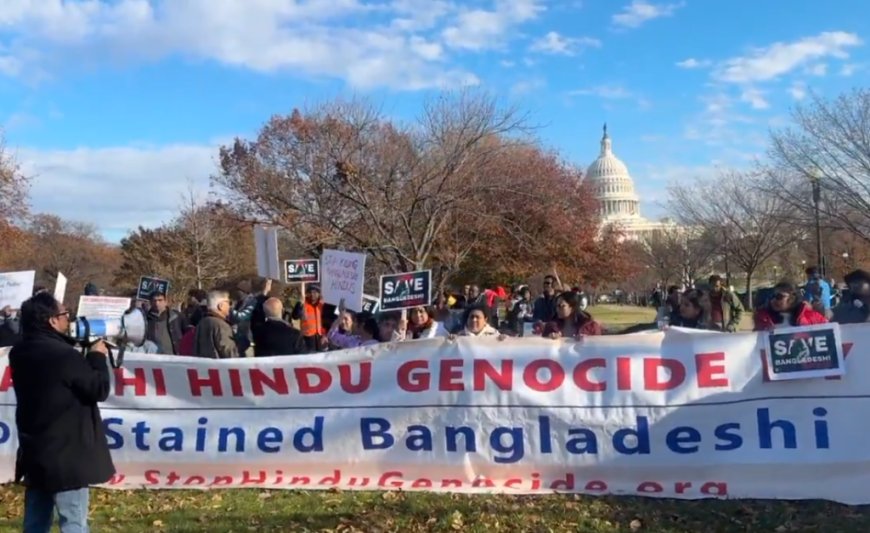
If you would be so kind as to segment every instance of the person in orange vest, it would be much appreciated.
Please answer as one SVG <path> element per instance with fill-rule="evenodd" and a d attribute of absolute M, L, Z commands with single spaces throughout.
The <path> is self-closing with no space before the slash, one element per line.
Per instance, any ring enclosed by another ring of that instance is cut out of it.
<path fill-rule="evenodd" d="M 300 328 L 307 351 L 314 352 L 326 350 L 328 346 L 327 332 L 323 322 L 323 310 L 324 304 L 321 298 L 320 285 L 311 284 L 306 286 L 305 300 L 297 303 L 292 314 L 292 319 L 300 321 Z"/>

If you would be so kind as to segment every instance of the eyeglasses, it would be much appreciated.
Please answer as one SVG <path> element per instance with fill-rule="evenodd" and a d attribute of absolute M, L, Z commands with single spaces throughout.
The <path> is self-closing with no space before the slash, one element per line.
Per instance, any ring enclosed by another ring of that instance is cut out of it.
<path fill-rule="evenodd" d="M 68 311 L 66 311 L 53 315 L 53 318 L 65 317 L 68 318 L 70 317 L 70 311 L 66 310 Z"/>

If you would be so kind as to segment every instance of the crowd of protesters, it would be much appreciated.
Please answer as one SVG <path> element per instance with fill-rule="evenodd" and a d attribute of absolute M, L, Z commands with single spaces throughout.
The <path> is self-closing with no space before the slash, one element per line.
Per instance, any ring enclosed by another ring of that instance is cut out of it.
<path fill-rule="evenodd" d="M 272 294 L 271 280 L 264 280 L 251 291 L 245 286 L 234 292 L 192 290 L 185 301 L 172 306 L 167 294 L 155 293 L 148 302 L 139 302 L 147 316 L 145 345 L 130 348 L 141 352 L 219 358 L 302 354 L 418 339 L 461 336 L 480 337 L 536 336 L 554 339 L 606 334 L 603 328 L 587 310 L 590 301 L 580 288 L 563 290 L 555 276 L 546 276 L 535 297 L 530 287 L 522 284 L 509 290 L 499 287 L 483 290 L 477 285 L 467 285 L 459 292 L 439 293 L 431 306 L 421 306 L 401 312 L 355 313 L 340 305 L 325 304 L 318 284 L 307 284 L 304 297 L 293 305 Z M 845 277 L 846 289 L 835 305 L 836 292 L 820 275 L 818 269 L 808 268 L 806 283 L 801 287 L 789 282 L 778 283 L 769 291 L 770 297 L 755 310 L 753 322 L 756 332 L 777 327 L 818 324 L 830 321 L 843 324 L 870 322 L 870 273 L 858 269 Z M 656 289 L 649 299 L 659 308 L 656 321 L 606 333 L 624 334 L 675 327 L 728 332 L 738 331 L 745 313 L 741 300 L 719 275 L 712 275 L 704 287 Z M 0 346 L 12 346 L 21 336 L 12 310 L 0 309 Z M 88 293 L 97 289 L 89 285 Z"/>

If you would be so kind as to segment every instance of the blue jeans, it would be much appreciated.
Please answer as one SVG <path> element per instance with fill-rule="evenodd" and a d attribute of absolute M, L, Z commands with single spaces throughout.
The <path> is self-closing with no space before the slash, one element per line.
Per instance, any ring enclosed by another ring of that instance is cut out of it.
<path fill-rule="evenodd" d="M 46 492 L 35 488 L 27 488 L 25 494 L 24 533 L 46 533 L 50 531 L 53 520 L 53 513 L 56 507 L 61 533 L 88 533 L 87 521 L 89 501 L 89 489 L 85 488 L 55 493 Z"/>

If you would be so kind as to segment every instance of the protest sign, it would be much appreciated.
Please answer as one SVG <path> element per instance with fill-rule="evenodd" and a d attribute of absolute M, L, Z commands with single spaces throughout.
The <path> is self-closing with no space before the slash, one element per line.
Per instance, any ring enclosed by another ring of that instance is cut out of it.
<path fill-rule="evenodd" d="M 316 283 L 320 282 L 320 261 L 317 259 L 299 259 L 295 260 L 285 260 L 284 264 L 285 282 L 289 284 L 294 283 Z"/>
<path fill-rule="evenodd" d="M 90 319 L 114 319 L 121 318 L 130 307 L 131 303 L 130 298 L 98 296 L 83 296 L 80 297 L 76 315 Z"/>
<path fill-rule="evenodd" d="M 373 315 L 378 313 L 379 309 L 379 298 L 364 294 L 363 297 L 362 313 L 372 314 Z M 339 309 L 340 308 L 336 307 L 335 314 L 337 317 L 339 314 Z"/>
<path fill-rule="evenodd" d="M 363 311 L 363 292 L 364 288 L 366 255 L 364 254 L 332 250 L 324 250 L 322 257 L 322 296 L 325 303 L 338 306 L 343 298 L 346 308 L 356 312 Z"/>
<path fill-rule="evenodd" d="M 58 272 L 54 290 L 54 298 L 59 302 L 63 302 L 65 298 L 65 294 L 67 283 L 67 279 L 62 273 Z"/>
<path fill-rule="evenodd" d="M 277 228 L 273 228 L 262 226 L 256 226 L 254 229 L 254 235 L 258 274 L 259 276 L 277 281 L 280 280 L 280 271 L 278 247 Z"/>
<path fill-rule="evenodd" d="M 169 282 L 170 281 L 155 277 L 142 276 L 140 279 L 136 298 L 139 300 L 150 300 L 152 294 L 159 293 L 167 296 L 169 289 Z"/>
<path fill-rule="evenodd" d="M 779 328 L 769 333 L 766 340 L 766 359 L 767 375 L 770 380 L 791 380 L 844 375 L 845 371 L 839 325 L 835 323 L 801 327 Z"/>
<path fill-rule="evenodd" d="M 380 311 L 386 311 L 408 309 L 421 306 L 431 305 L 431 270 L 385 275 L 380 278 Z"/>
<path fill-rule="evenodd" d="M 103 424 L 117 473 L 104 487 L 119 489 L 255 489 L 393 490 L 467 493 L 632 495 L 688 499 L 827 499 L 849 504 L 870 504 L 870 451 L 865 438 L 870 425 L 860 413 L 870 410 L 870 325 L 842 326 L 842 341 L 850 348 L 849 373 L 841 378 L 773 383 L 765 380 L 758 346 L 763 334 L 700 333 L 677 329 L 643 335 L 588 337 L 577 343 L 568 340 L 467 338 L 419 340 L 303 356 L 224 360 L 128 353 L 124 367 L 113 371 L 108 400 L 100 403 Z M 15 396 L 6 359 L 0 350 L 0 483 L 12 481 L 18 440 L 15 427 Z"/>
<path fill-rule="evenodd" d="M 0 309 L 8 306 L 14 309 L 20 309 L 22 303 L 31 297 L 33 292 L 35 277 L 35 271 L 21 271 L 17 272 L 12 272 L 0 273 Z"/>

